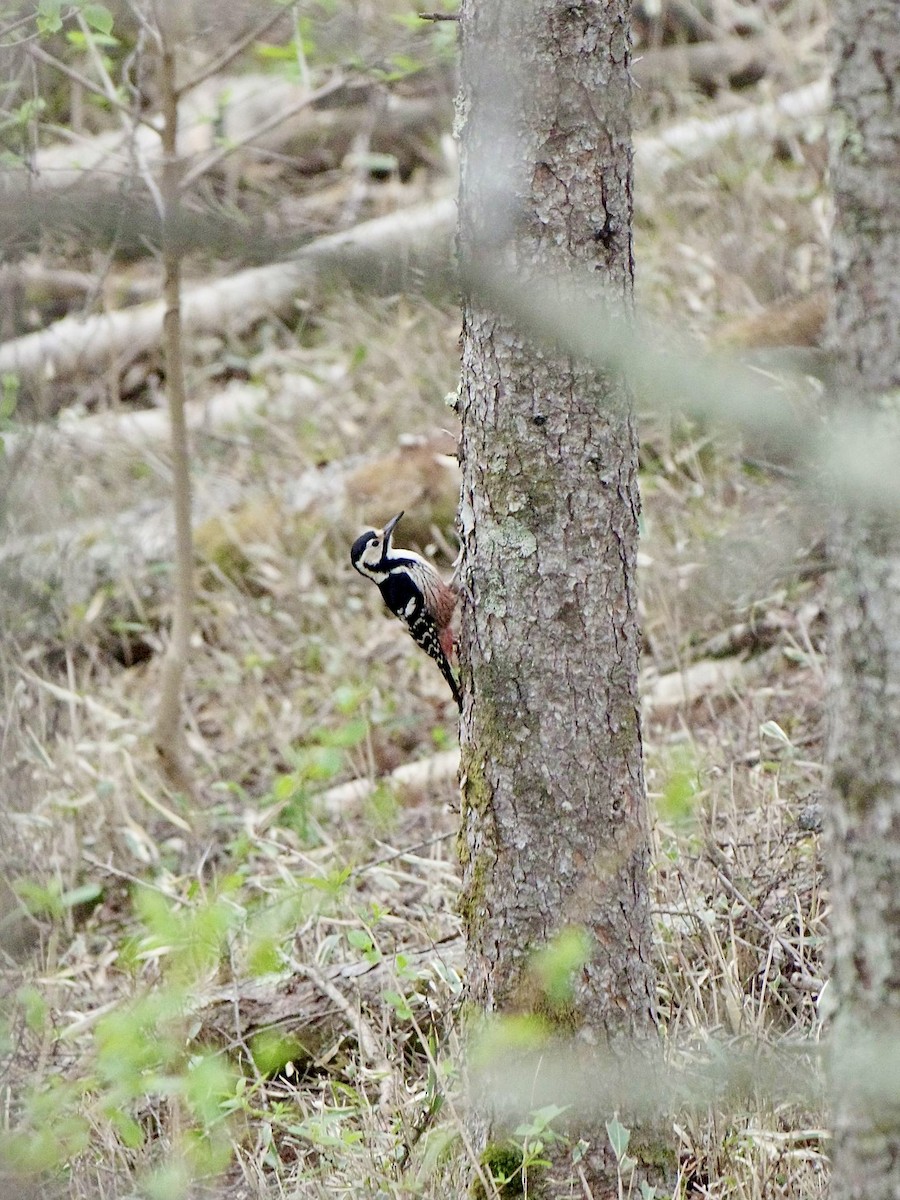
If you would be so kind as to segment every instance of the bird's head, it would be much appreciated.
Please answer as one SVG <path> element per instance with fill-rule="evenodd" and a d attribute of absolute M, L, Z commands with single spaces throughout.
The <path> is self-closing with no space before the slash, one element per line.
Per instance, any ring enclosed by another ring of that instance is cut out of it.
<path fill-rule="evenodd" d="M 370 529 L 359 536 L 351 547 L 350 556 L 353 567 L 361 574 L 377 582 L 381 581 L 389 575 L 389 561 L 392 549 L 391 540 L 393 532 L 403 515 L 402 511 L 387 523 L 383 529 Z"/>

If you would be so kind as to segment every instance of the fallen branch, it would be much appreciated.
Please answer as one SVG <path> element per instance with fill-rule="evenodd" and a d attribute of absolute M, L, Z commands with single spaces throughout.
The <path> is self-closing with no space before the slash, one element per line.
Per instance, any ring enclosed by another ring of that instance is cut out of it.
<path fill-rule="evenodd" d="M 157 408 L 102 412 L 73 418 L 69 412 L 63 412 L 58 422 L 30 426 L 2 434 L 5 454 L 25 474 L 31 465 L 53 460 L 57 471 L 67 458 L 84 466 L 90 459 L 121 451 L 140 451 L 171 438 L 171 427 L 168 408 Z M 322 386 L 303 376 L 295 376 L 289 388 L 274 394 L 264 387 L 233 382 L 221 392 L 201 402 L 188 402 L 186 414 L 189 430 L 211 434 L 220 433 L 246 422 L 263 408 L 270 417 L 287 417 L 306 401 L 311 401 L 321 396 Z M 324 369 L 318 376 L 324 384 L 337 375 Z"/>
<path fill-rule="evenodd" d="M 286 261 L 246 271 L 186 292 L 184 318 L 186 330 L 244 330 L 267 315 L 290 313 L 299 294 L 308 294 L 323 274 L 338 273 L 352 282 L 382 291 L 400 290 L 451 263 L 455 202 L 449 197 L 367 222 L 349 231 L 317 240 Z M 116 366 L 120 369 L 159 343 L 162 325 L 162 304 L 154 303 L 84 319 L 67 317 L 40 332 L 0 344 L 0 372 L 38 381 Z M 635 140 L 636 161 L 644 186 L 658 185 L 668 170 L 705 154 L 730 137 L 748 138 L 777 131 L 824 113 L 828 100 L 827 83 L 822 81 L 773 101 L 708 121 L 687 121 L 656 135 L 642 135 Z"/>
<path fill-rule="evenodd" d="M 291 154 L 292 158 L 338 166 L 347 151 L 364 114 L 374 117 L 373 139 L 378 149 L 402 139 L 419 136 L 449 116 L 449 104 L 438 89 L 429 96 L 402 96 L 371 82 L 342 83 L 313 94 L 306 85 L 273 75 L 250 73 L 207 80 L 180 101 L 179 157 L 193 161 L 192 172 L 210 155 L 216 154 L 216 163 L 233 156 L 261 151 Z M 0 181 L 9 195 L 25 188 L 74 189 L 85 186 L 117 191 L 138 174 L 137 162 L 155 173 L 162 165 L 160 116 L 153 116 L 126 130 L 118 129 L 91 136 L 72 135 L 71 141 L 37 149 L 26 168 L 6 168 Z M 376 91 L 382 103 L 372 105 Z"/>
<path fill-rule="evenodd" d="M 459 749 L 453 749 L 436 754 L 426 759 L 402 765 L 381 779 L 360 778 L 331 788 L 315 798 L 316 810 L 329 817 L 345 813 L 348 809 L 362 804 L 380 788 L 386 785 L 392 790 L 404 793 L 415 792 L 428 792 L 456 778 L 459 766 Z"/>
<path fill-rule="evenodd" d="M 55 648 L 62 640 L 70 643 L 122 641 L 115 629 L 125 622 L 138 622 L 151 636 L 170 595 L 169 573 L 174 551 L 171 515 L 164 500 L 150 500 L 113 518 L 88 519 L 49 533 L 19 537 L 0 545 L 0 605 L 5 613 L 4 632 L 23 641 Z M 281 519 L 313 512 L 332 529 L 346 521 L 348 537 L 355 536 L 363 511 L 379 510 L 387 500 L 381 493 L 388 488 L 393 498 L 399 485 L 427 522 L 429 513 L 453 512 L 458 496 L 458 471 L 446 451 L 454 439 L 442 436 L 403 446 L 376 460 L 349 459 L 310 469 L 276 490 L 270 485 L 264 501 L 268 531 L 276 511 Z M 230 531 L 241 527 L 243 511 L 258 523 L 260 498 L 246 493 L 238 481 L 222 474 L 207 480 L 198 476 L 192 524 L 203 562 L 217 561 L 217 551 L 224 546 L 245 550 Z M 263 390 L 236 385 L 210 406 L 231 416 L 252 411 L 268 398 Z M 304 411 L 323 386 L 300 378 L 271 404 L 287 417 L 294 408 Z M 41 461 L 58 461 L 59 445 L 39 437 L 35 447 Z M 140 417 L 153 418 L 155 434 L 169 429 L 155 412 L 120 419 L 129 426 Z M 189 409 L 189 424 L 205 427 L 202 407 Z M 19 446 L 19 456 L 27 455 L 33 447 Z"/>
<path fill-rule="evenodd" d="M 678 90 L 687 82 L 710 96 L 726 87 L 738 88 L 749 86 L 775 70 L 778 66 L 777 47 L 773 40 L 765 37 L 747 38 L 737 36 L 688 44 L 678 44 L 643 50 L 633 63 L 633 75 L 643 90 Z"/>
<path fill-rule="evenodd" d="M 642 673 L 641 685 L 643 711 L 656 717 L 698 701 L 735 694 L 761 671 L 760 659 L 750 660 L 734 657 L 725 659 L 705 660 L 690 664 L 683 669 L 655 677 L 652 672 Z"/>
<path fill-rule="evenodd" d="M 802 88 L 786 93 L 771 102 L 749 107 L 713 119 L 695 119 L 674 126 L 656 135 L 646 135 L 635 139 L 635 162 L 640 182 L 648 185 L 660 182 L 668 171 L 704 156 L 731 138 L 745 140 L 761 136 L 774 137 L 778 132 L 825 114 L 829 103 L 829 89 L 827 80 L 821 80 Z"/>
<path fill-rule="evenodd" d="M 458 977 L 463 965 L 464 948 L 461 938 L 455 937 L 423 950 L 404 950 L 403 980 L 398 988 L 398 971 L 392 960 L 346 964 L 320 970 L 313 981 L 306 973 L 236 982 L 202 998 L 193 1014 L 200 1026 L 195 1036 L 201 1041 L 211 1037 L 230 1046 L 239 1046 L 266 1029 L 281 1028 L 300 1044 L 313 1062 L 335 1038 L 343 1036 L 348 1030 L 348 1005 L 386 1013 L 385 990 L 401 990 L 413 1014 L 430 1016 L 436 1008 L 445 1010 L 455 1004 L 455 994 L 446 981 Z M 348 996 L 347 1003 L 337 1003 L 332 992 Z M 392 1009 L 392 1020 L 401 1020 Z"/>
<path fill-rule="evenodd" d="M 186 331 L 243 331 L 268 315 L 290 313 L 299 294 L 308 294 L 323 278 L 341 277 L 376 291 L 394 292 L 413 285 L 431 266 L 445 268 L 451 257 L 451 237 L 455 211 L 454 200 L 446 198 L 372 220 L 350 230 L 318 239 L 286 261 L 240 272 L 218 282 L 184 291 L 183 323 Z M 38 381 L 106 369 L 112 362 L 119 369 L 160 343 L 165 305 L 160 301 L 87 318 L 67 317 L 38 332 L 0 344 L 0 373 Z"/>

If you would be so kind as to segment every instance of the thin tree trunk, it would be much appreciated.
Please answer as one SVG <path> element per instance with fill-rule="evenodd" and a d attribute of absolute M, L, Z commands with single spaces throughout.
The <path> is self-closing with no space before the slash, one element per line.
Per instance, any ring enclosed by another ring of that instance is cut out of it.
<path fill-rule="evenodd" d="M 466 696 L 462 720 L 463 913 L 468 937 L 468 980 L 473 1003 L 489 1014 L 537 1013 L 558 1032 L 617 1054 L 656 1042 L 647 876 L 649 860 L 637 688 L 639 640 L 634 586 L 638 515 L 635 429 L 623 386 L 531 341 L 475 294 L 465 302 L 460 401 L 462 421 L 463 659 Z M 632 153 L 629 122 L 629 8 L 627 0 L 560 5 L 553 0 L 468 0 L 462 12 L 460 251 L 464 270 L 480 269 L 493 252 L 524 288 L 561 271 L 596 281 L 596 294 L 630 306 L 632 294 Z M 529 1179 L 529 1194 L 614 1194 L 618 1175 L 604 1130 L 572 1123 L 568 1132 L 591 1143 L 577 1167 L 562 1143 L 552 1149 L 553 1167 L 547 1179 Z M 559 1006 L 536 986 L 530 956 L 561 931 L 573 927 L 587 932 L 590 949 L 568 999 Z M 487 1164 L 504 1131 L 486 1098 L 476 1121 Z M 641 1137 L 633 1130 L 630 1152 L 642 1159 Z"/>
<path fill-rule="evenodd" d="M 873 506 L 839 513 L 832 540 L 833 580 L 830 840 L 831 844 L 833 981 L 837 1011 L 832 1027 L 833 1058 L 834 1200 L 894 1198 L 900 1195 L 900 1100 L 895 1066 L 885 1071 L 885 1049 L 896 1055 L 900 1018 L 900 528 L 896 509 Z M 835 131 L 832 170 L 835 204 L 832 335 L 843 396 L 869 420 L 883 422 L 885 437 L 897 445 L 900 368 L 900 8 L 899 0 L 835 0 L 833 29 Z"/>
<path fill-rule="evenodd" d="M 190 460 L 186 416 L 186 398 L 182 346 L 181 297 L 181 248 L 178 242 L 179 166 L 177 151 L 178 97 L 176 89 L 174 48 L 170 40 L 163 34 L 161 74 L 164 116 L 163 147 L 163 251 L 165 308 L 163 330 L 167 397 L 171 423 L 172 482 L 175 529 L 175 587 L 170 641 L 162 664 L 159 704 L 154 733 L 155 746 L 165 771 L 177 788 L 190 792 L 191 780 L 182 728 L 183 683 L 189 654 L 193 601 L 193 544 L 191 524 Z"/>

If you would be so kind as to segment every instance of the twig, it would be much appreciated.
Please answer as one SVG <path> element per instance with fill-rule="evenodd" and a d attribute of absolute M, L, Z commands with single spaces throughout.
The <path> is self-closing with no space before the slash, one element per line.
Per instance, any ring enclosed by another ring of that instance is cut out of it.
<path fill-rule="evenodd" d="M 0 39 L 13 32 L 23 25 L 28 24 L 34 19 L 35 15 L 33 11 L 29 11 L 24 16 L 1 28 L 0 29 Z M 0 49 L 12 48 L 20 46 L 26 39 L 22 38 L 15 42 L 4 44 L 0 43 Z M 30 36 L 40 36 L 36 33 Z"/>
<path fill-rule="evenodd" d="M 213 151 L 183 175 L 181 181 L 181 190 L 185 191 L 199 178 L 237 150 L 277 126 L 290 117 L 340 89 L 347 82 L 343 76 L 338 77 L 258 124 L 239 138 Z"/>
<path fill-rule="evenodd" d="M 136 124 L 140 119 L 139 114 L 131 108 L 123 108 L 118 99 L 115 86 L 107 70 L 102 56 L 97 49 L 93 34 L 80 11 L 77 18 L 81 31 L 85 38 L 92 60 L 104 86 L 104 94 L 110 103 L 119 109 L 120 121 L 125 133 L 140 174 L 152 198 L 160 218 L 164 217 L 164 205 L 160 189 L 150 170 L 136 134 Z M 159 135 L 159 131 L 151 124 L 153 131 Z M 165 131 L 161 136 L 165 141 Z"/>
<path fill-rule="evenodd" d="M 179 181 L 180 163 L 177 149 L 178 101 L 175 89 L 175 49 L 168 34 L 163 41 L 160 78 L 164 115 L 162 188 L 164 293 L 163 340 L 167 398 L 171 424 L 172 491 L 175 531 L 175 589 L 170 639 L 162 663 L 159 700 L 154 731 L 154 744 L 166 773 L 179 789 L 192 794 L 193 782 L 188 762 L 183 729 L 183 684 L 189 656 L 193 614 L 193 571 L 194 553 L 191 517 L 190 453 L 186 415 L 186 390 L 183 359 L 183 332 L 181 283 L 182 251 L 177 234 L 180 199 Z"/>
<path fill-rule="evenodd" d="M 133 111 L 132 107 L 125 104 L 114 95 L 92 81 L 86 76 L 50 54 L 37 44 L 28 44 L 28 52 L 33 58 L 50 67 L 93 94 L 102 97 L 114 108 L 133 120 L 151 129 L 158 134 L 159 130 L 151 120 Z"/>
<path fill-rule="evenodd" d="M 344 1016 L 356 1033 L 359 1046 L 365 1056 L 376 1069 L 384 1073 L 379 1093 L 379 1106 L 386 1108 L 392 1101 L 394 1090 L 393 1068 L 381 1050 L 373 1030 L 358 1008 L 354 1007 L 337 987 L 314 967 L 307 964 L 302 964 L 292 957 L 290 967 L 299 975 L 305 978 L 333 1003 Z"/>
<path fill-rule="evenodd" d="M 241 38 L 223 51 L 219 57 L 211 61 L 196 74 L 184 83 L 176 87 L 176 97 L 180 98 L 197 87 L 207 79 L 221 71 L 245 50 L 251 43 L 265 34 L 285 15 L 285 9 L 276 6 L 275 12 L 267 16 Z"/>
<path fill-rule="evenodd" d="M 461 13 L 421 12 L 417 14 L 420 20 L 432 22 L 461 22 Z"/>
<path fill-rule="evenodd" d="M 737 900 L 771 937 L 777 942 L 792 961 L 800 973 L 801 979 L 797 982 L 805 990 L 821 990 L 822 982 L 809 974 L 806 964 L 802 956 L 792 944 L 775 930 L 767 920 L 737 888 L 719 864 L 720 853 L 715 846 L 707 846 L 707 856 L 714 867 L 719 880 L 732 897 Z"/>

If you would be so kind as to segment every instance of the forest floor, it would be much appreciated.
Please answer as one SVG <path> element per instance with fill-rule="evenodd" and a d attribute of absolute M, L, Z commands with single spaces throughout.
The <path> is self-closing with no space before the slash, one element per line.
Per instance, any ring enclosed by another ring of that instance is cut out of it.
<path fill-rule="evenodd" d="M 460 1045 L 461 950 L 457 912 L 455 708 L 439 675 L 348 564 L 348 543 L 360 528 L 407 509 L 410 536 L 449 573 L 454 547 L 456 419 L 444 399 L 457 388 L 459 313 L 453 302 L 421 296 L 377 297 L 336 289 L 291 320 L 260 321 L 247 333 L 198 337 L 189 343 L 189 391 L 195 403 L 247 382 L 267 397 L 250 415 L 194 437 L 192 473 L 201 494 L 227 484 L 228 507 L 197 528 L 197 608 L 186 695 L 195 795 L 173 792 L 159 773 L 150 738 L 169 603 L 139 577 L 123 578 L 72 613 L 57 637 L 0 643 L 5 937 L 0 976 L 6 1009 L 1 1031 L 7 1183 L 24 1196 L 448 1196 L 445 1162 L 466 1141 Z M 820 850 L 824 744 L 824 514 L 798 492 L 785 464 L 751 455 L 728 431 L 655 412 L 653 395 L 639 395 L 643 524 L 639 576 L 643 629 L 644 744 L 654 852 L 652 880 L 661 1031 L 673 1072 L 729 1052 L 814 1047 L 821 1030 L 828 906 Z M 644 312 L 702 345 L 731 323 L 823 285 L 827 261 L 824 123 L 815 119 L 788 136 L 733 139 L 637 195 L 637 298 Z M 827 1194 L 828 1124 L 818 1093 L 752 1082 L 728 1085 L 671 1116 L 680 1195 L 755 1200 Z M 146 508 L 166 498 L 171 477 L 166 444 L 110 441 L 83 452 L 59 447 L 51 460 L 22 456 L 6 477 L 3 538 L 25 538 L 82 521 L 99 530 L 122 512 L 137 544 Z M 724 112 L 774 94 L 766 79 L 750 91 L 643 98 L 647 126 Z M 369 184 L 363 216 L 434 194 L 434 172 Z M 823 70 L 818 10 L 805 18 L 810 50 L 783 82 L 796 87 Z M 405 785 L 387 778 L 398 766 L 432 763 Z M 68 425 L 93 419 L 84 403 Z M 334 493 L 309 481 L 340 479 Z M 154 265 L 127 268 L 152 280 Z"/>

